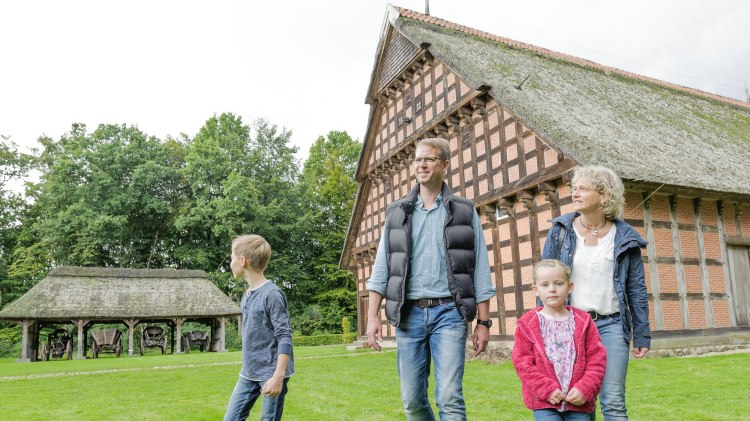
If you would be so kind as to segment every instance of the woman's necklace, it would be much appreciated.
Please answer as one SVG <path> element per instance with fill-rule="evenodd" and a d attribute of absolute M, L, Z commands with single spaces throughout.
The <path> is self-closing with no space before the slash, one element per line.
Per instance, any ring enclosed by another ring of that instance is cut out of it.
<path fill-rule="evenodd" d="M 605 218 L 603 223 L 600 226 L 592 228 L 585 225 L 582 221 L 582 217 L 579 217 L 578 220 L 579 224 L 590 233 L 594 236 L 598 236 L 598 233 L 601 228 L 604 227 L 607 221 L 606 218 Z"/>

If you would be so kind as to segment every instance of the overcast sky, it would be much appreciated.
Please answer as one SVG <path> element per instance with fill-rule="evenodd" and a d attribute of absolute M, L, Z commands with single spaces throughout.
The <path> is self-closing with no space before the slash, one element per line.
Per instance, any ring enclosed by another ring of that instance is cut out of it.
<path fill-rule="evenodd" d="M 184 133 L 191 137 L 214 113 L 230 112 L 240 115 L 247 124 L 260 117 L 293 131 L 292 142 L 300 148 L 298 157 L 304 160 L 313 141 L 331 130 L 344 130 L 361 141 L 365 133 L 369 108 L 364 103 L 387 2 L 379 0 L 261 1 L 141 1 L 28 0 L 0 2 L 0 134 L 23 146 L 38 146 L 36 140 L 42 133 L 57 139 L 75 122 L 85 123 L 92 132 L 99 123 L 131 124 L 162 139 Z M 430 15 L 499 35 L 641 74 L 745 101 L 745 84 L 750 82 L 750 1 L 732 0 L 541 1 L 431 0 Z M 393 0 L 396 5 L 424 13 L 425 0 Z"/>

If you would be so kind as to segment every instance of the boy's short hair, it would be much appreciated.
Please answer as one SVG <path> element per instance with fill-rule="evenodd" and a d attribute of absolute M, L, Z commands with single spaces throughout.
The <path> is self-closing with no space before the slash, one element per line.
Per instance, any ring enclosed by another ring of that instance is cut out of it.
<path fill-rule="evenodd" d="M 261 271 L 265 270 L 270 259 L 272 250 L 270 245 L 262 236 L 253 234 L 254 235 L 243 235 L 236 238 L 232 241 L 232 251 L 235 255 L 246 258 L 251 266 L 256 269 Z"/>
<path fill-rule="evenodd" d="M 558 268 L 562 269 L 565 275 L 566 280 L 570 283 L 570 275 L 571 273 L 570 268 L 561 261 L 557 259 L 543 259 L 535 264 L 532 271 L 532 277 L 535 284 L 537 280 L 537 270 L 540 268 Z"/>

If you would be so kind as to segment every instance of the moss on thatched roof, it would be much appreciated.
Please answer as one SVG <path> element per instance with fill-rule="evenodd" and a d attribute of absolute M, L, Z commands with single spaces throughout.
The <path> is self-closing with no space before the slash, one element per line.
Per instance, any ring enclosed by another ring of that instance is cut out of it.
<path fill-rule="evenodd" d="M 83 319 L 152 319 L 182 317 L 193 318 L 206 317 L 235 316 L 240 314 L 239 307 L 210 280 L 205 272 L 196 270 L 92 268 L 82 267 L 61 267 L 52 270 L 46 277 L 21 297 L 6 306 L 0 313 L 0 319 L 13 320 L 31 319 L 48 320 Z"/>
<path fill-rule="evenodd" d="M 622 178 L 730 193 L 750 194 L 750 110 L 738 101 L 668 84 L 582 60 L 493 36 L 403 9 L 398 9 L 400 14 L 393 25 L 415 45 L 429 44 L 429 51 L 474 88 L 484 85 L 491 85 L 490 95 L 517 115 L 537 134 L 582 164 L 600 164 L 612 167 Z M 521 90 L 515 88 L 529 75 Z"/>

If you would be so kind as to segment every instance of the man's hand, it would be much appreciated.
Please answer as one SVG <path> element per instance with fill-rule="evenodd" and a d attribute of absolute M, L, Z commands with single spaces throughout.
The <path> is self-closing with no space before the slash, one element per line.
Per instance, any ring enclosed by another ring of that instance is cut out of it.
<path fill-rule="evenodd" d="M 473 334 L 473 345 L 475 353 L 475 356 L 480 354 L 485 351 L 487 345 L 489 341 L 489 330 L 485 325 L 476 324 Z"/>
<path fill-rule="evenodd" d="M 382 331 L 381 322 L 378 317 L 369 317 L 368 320 L 367 331 L 366 331 L 368 339 L 368 345 L 377 351 L 381 351 L 381 347 L 377 340 L 383 340 L 382 335 Z"/>

